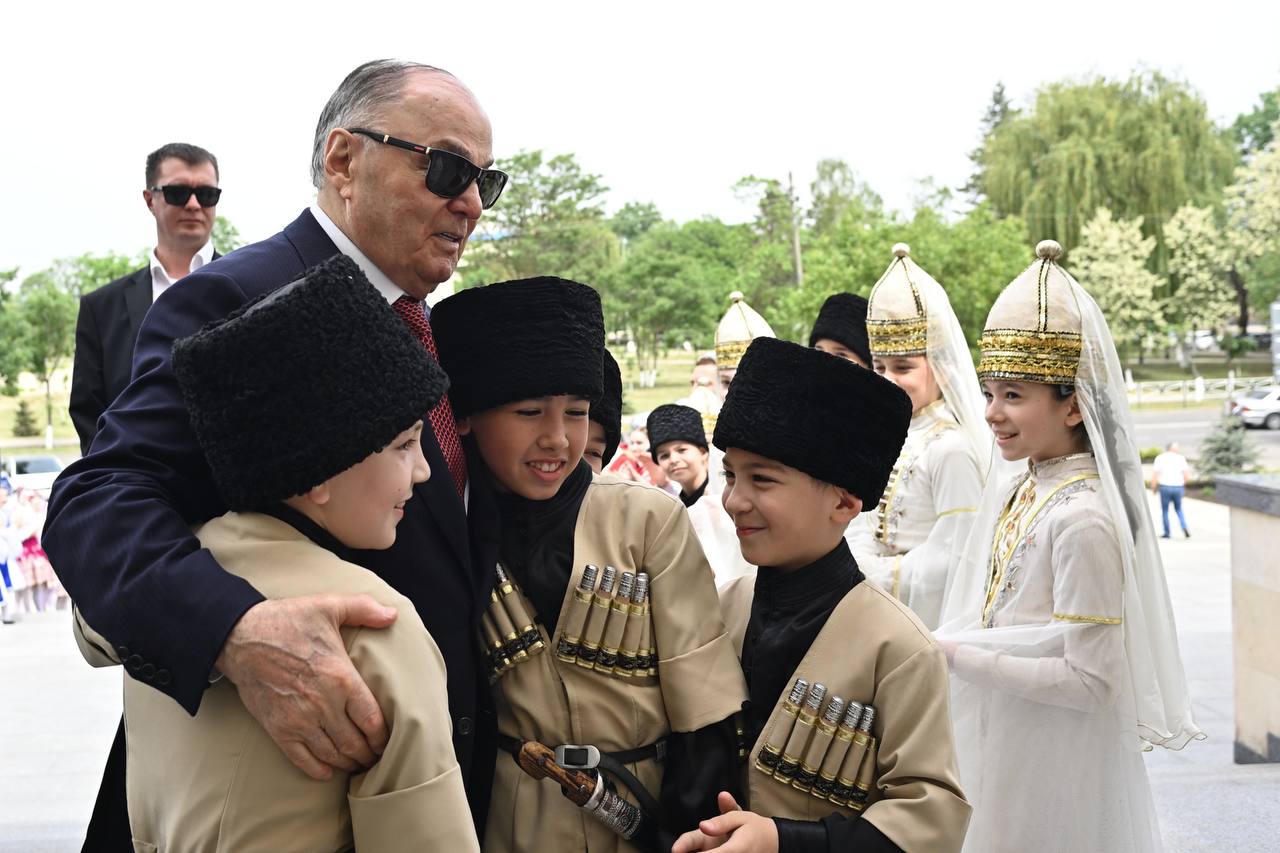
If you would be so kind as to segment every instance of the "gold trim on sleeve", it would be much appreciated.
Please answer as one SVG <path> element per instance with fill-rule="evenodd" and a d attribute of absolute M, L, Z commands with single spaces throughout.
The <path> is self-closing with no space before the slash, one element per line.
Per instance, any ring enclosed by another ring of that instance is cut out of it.
<path fill-rule="evenodd" d="M 1055 613 L 1052 618 L 1056 620 L 1089 624 L 1112 625 L 1117 625 L 1122 624 L 1123 620 L 1119 617 L 1111 617 L 1069 614 Z"/>
<path fill-rule="evenodd" d="M 899 595 L 900 589 L 900 569 L 901 555 L 894 556 L 893 572 L 892 596 L 896 599 L 901 600 Z"/>
<path fill-rule="evenodd" d="M 959 507 L 943 511 L 937 514 L 937 518 L 941 518 L 950 515 L 976 512 L 978 508 L 977 506 L 969 506 L 965 507 Z"/>

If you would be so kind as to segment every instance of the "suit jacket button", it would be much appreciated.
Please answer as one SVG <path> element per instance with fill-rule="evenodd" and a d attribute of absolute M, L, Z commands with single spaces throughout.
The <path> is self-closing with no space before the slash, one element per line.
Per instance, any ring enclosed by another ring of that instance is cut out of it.
<path fill-rule="evenodd" d="M 127 646 L 122 644 L 115 647 L 121 661 L 124 661 L 130 655 L 130 651 Z"/>
<path fill-rule="evenodd" d="M 141 668 L 140 673 L 143 678 L 147 680 L 152 680 L 154 677 L 156 672 L 156 668 L 153 663 L 147 662 Z"/>
<path fill-rule="evenodd" d="M 458 734 L 462 736 L 467 736 L 472 734 L 474 728 L 472 719 L 466 716 L 459 718 L 456 729 Z"/>
<path fill-rule="evenodd" d="M 136 672 L 143 666 L 143 660 L 138 654 L 132 654 L 124 662 L 127 669 L 132 672 Z"/>
<path fill-rule="evenodd" d="M 171 683 L 171 676 L 167 669 L 159 669 L 156 674 L 155 681 L 162 686 L 166 686 Z"/>

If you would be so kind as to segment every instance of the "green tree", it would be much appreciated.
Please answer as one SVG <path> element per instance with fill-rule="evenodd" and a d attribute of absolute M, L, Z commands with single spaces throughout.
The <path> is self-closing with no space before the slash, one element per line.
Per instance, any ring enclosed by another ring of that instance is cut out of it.
<path fill-rule="evenodd" d="M 0 384 L 0 392 L 8 396 L 16 395 L 18 390 L 17 381 L 19 372 L 23 369 L 22 329 L 20 320 L 16 313 L 16 298 L 8 291 L 8 286 L 17 276 L 17 268 L 5 271 L 0 269 Z"/>
<path fill-rule="evenodd" d="M 1212 208 L 1184 205 L 1167 224 L 1166 235 L 1170 250 L 1169 271 L 1173 284 L 1169 288 L 1163 312 L 1170 324 L 1180 329 L 1217 328 L 1238 310 L 1237 296 L 1228 276 L 1232 261 L 1232 252 L 1215 218 L 1215 212 Z"/>
<path fill-rule="evenodd" d="M 584 172 L 573 156 L 565 153 L 548 159 L 539 151 L 523 151 L 500 164 L 512 177 L 499 203 L 482 217 L 459 275 L 464 286 L 473 286 L 500 280 L 545 275 L 569 277 L 594 284 L 620 260 L 620 240 L 604 220 L 603 197 L 607 190 L 600 177 Z"/>
<path fill-rule="evenodd" d="M 611 230 L 625 243 L 635 240 L 663 221 L 661 213 L 656 206 L 651 203 L 628 202 L 611 217 L 608 223 Z"/>
<path fill-rule="evenodd" d="M 1223 417 L 1202 442 L 1196 468 L 1204 475 L 1225 474 L 1248 472 L 1256 468 L 1258 457 L 1258 449 L 1248 439 L 1243 423 L 1238 419 L 1228 415 Z"/>
<path fill-rule="evenodd" d="M 1071 272 L 1096 299 L 1119 346 L 1124 350 L 1129 343 L 1140 345 L 1146 336 L 1159 330 L 1162 325 L 1156 293 L 1161 279 L 1147 269 L 1148 259 L 1155 246 L 1155 238 L 1142 236 L 1142 217 L 1129 220 L 1116 220 L 1108 208 L 1101 207 L 1082 230 L 1080 242 L 1069 257 Z"/>
<path fill-rule="evenodd" d="M 1251 112 L 1239 115 L 1230 129 L 1239 147 L 1240 153 L 1246 156 L 1251 153 L 1266 148 L 1275 138 L 1275 125 L 1280 119 L 1280 87 L 1261 94 L 1259 103 Z"/>
<path fill-rule="evenodd" d="M 212 234 L 212 241 L 215 248 L 220 254 L 226 254 L 242 246 L 244 242 L 237 228 L 226 218 L 220 215 L 215 218 Z"/>
<path fill-rule="evenodd" d="M 52 380 L 54 374 L 73 354 L 77 304 L 76 297 L 58 284 L 49 272 L 29 276 L 22 284 L 17 301 L 17 315 L 21 324 L 21 336 L 24 367 L 46 386 L 46 423 L 52 426 Z"/>
<path fill-rule="evenodd" d="M 33 275 L 46 277 L 50 284 L 77 299 L 90 292 L 147 264 L 148 250 L 142 250 L 131 257 L 114 251 L 103 254 L 85 253 L 79 256 L 55 260 L 49 269 Z"/>
<path fill-rule="evenodd" d="M 815 179 L 810 186 L 811 204 L 808 214 L 809 225 L 815 235 L 823 234 L 835 227 L 842 218 L 848 216 L 863 220 L 878 219 L 883 217 L 883 201 L 844 161 L 836 159 L 824 159 L 817 162 Z"/>
<path fill-rule="evenodd" d="M 1168 267 L 1163 225 L 1182 204 L 1208 205 L 1218 201 L 1238 158 L 1229 134 L 1214 126 L 1203 99 L 1186 84 L 1154 73 L 1142 73 L 1121 82 L 1098 77 L 1084 82 L 1057 82 L 1040 89 L 1030 110 L 1007 118 L 986 136 L 978 153 L 974 184 L 1000 215 L 1019 215 L 1027 222 L 1029 243 L 1049 237 L 1058 240 L 1069 253 L 1079 242 L 1082 229 L 1099 207 L 1107 207 L 1120 219 L 1144 218 L 1144 234 L 1157 239 L 1151 268 L 1162 276 Z"/>
<path fill-rule="evenodd" d="M 974 165 L 974 170 L 966 184 L 962 189 L 976 203 L 983 199 L 982 178 L 982 158 L 986 140 L 1010 119 L 1018 114 L 1007 95 L 1003 81 L 997 81 L 993 89 L 991 99 L 980 123 L 980 138 L 983 142 L 967 156 Z"/>
<path fill-rule="evenodd" d="M 1240 312 L 1240 332 L 1246 332 L 1250 304 L 1262 306 L 1270 302 L 1280 290 L 1280 194 L 1280 119 L 1272 126 L 1273 138 L 1265 148 L 1254 153 L 1244 165 L 1237 169 L 1235 182 L 1225 191 L 1226 224 L 1224 231 L 1232 253 L 1227 275 L 1236 293 Z"/>
<path fill-rule="evenodd" d="M 654 367 L 665 346 L 687 337 L 700 346 L 711 344 L 718 319 L 727 306 L 727 294 L 740 287 L 738 264 L 752 237 L 747 226 L 730 226 L 712 218 L 679 224 L 663 223 L 651 228 L 633 243 L 622 263 L 606 278 L 603 292 L 606 314 L 613 329 L 626 329 L 637 344 L 642 368 Z"/>
<path fill-rule="evenodd" d="M 13 431 L 14 437 L 33 437 L 39 435 L 40 430 L 26 400 L 19 400 L 15 415 L 15 420 Z"/>

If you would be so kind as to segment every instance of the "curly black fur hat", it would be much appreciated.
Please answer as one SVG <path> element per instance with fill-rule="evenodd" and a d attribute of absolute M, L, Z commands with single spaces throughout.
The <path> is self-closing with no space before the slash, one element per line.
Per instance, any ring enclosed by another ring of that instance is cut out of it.
<path fill-rule="evenodd" d="M 873 508 L 880 500 L 906 437 L 912 411 L 909 395 L 888 380 L 849 361 L 799 344 L 771 338 L 755 338 L 743 357 L 716 424 L 713 442 L 722 451 L 734 446 L 788 465 L 821 480 L 844 488 L 862 499 L 864 508 Z"/>
<path fill-rule="evenodd" d="M 646 426 L 649 438 L 651 456 L 656 464 L 659 447 L 663 444 L 672 441 L 683 441 L 708 449 L 701 413 L 691 407 L 675 404 L 665 404 L 656 408 L 649 414 Z"/>
<path fill-rule="evenodd" d="M 498 283 L 460 291 L 436 304 L 430 317 L 441 363 L 451 380 L 450 401 L 455 415 L 461 418 L 517 400 L 565 394 L 600 399 L 603 389 L 604 323 L 599 295 L 590 286 L 552 276 Z"/>
<path fill-rule="evenodd" d="M 380 450 L 432 408 L 449 388 L 445 374 L 350 258 L 340 254 L 308 270 L 302 278 L 258 298 L 173 345 L 172 362 L 194 430 L 227 506 L 234 510 L 260 509 L 307 491 Z"/>
<path fill-rule="evenodd" d="M 603 392 L 600 398 L 591 401 L 589 418 L 603 427 L 605 433 L 604 464 L 608 463 L 616 452 L 621 440 L 622 394 L 622 381 L 620 369 L 615 359 L 606 349 L 602 358 L 603 381 Z"/>
<path fill-rule="evenodd" d="M 855 294 L 847 293 L 837 293 L 828 297 L 822 305 L 809 338 L 809 346 L 813 347 L 821 339 L 830 339 L 842 344 L 861 358 L 868 368 L 872 364 L 866 321 L 868 310 L 868 300 Z"/>

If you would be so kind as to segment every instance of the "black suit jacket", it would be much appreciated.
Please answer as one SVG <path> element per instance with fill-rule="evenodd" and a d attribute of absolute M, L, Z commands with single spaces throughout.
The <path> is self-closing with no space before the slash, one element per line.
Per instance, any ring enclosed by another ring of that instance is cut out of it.
<path fill-rule="evenodd" d="M 152 303 L 152 278 L 148 265 L 80 297 L 75 338 L 75 350 L 69 411 L 80 441 L 82 454 L 87 454 L 101 415 L 130 382 L 135 343 L 144 318 Z M 215 251 L 212 259 L 216 260 L 221 256 Z"/>
<path fill-rule="evenodd" d="M 208 264 L 165 292 L 146 315 L 136 346 L 132 382 L 107 410 L 90 453 L 70 466 L 55 483 L 42 542 L 62 581 L 88 622 L 115 646 L 129 674 L 173 697 L 190 713 L 196 712 L 216 658 L 236 620 L 263 597 L 241 579 L 224 572 L 192 535 L 189 527 L 226 511 L 190 425 L 170 361 L 172 343 L 257 297 L 299 277 L 302 272 L 338 251 L 309 213 L 305 212 L 282 232 Z M 496 512 L 485 475 L 472 471 L 472 511 L 469 518 L 447 474 L 448 469 L 433 434 L 425 430 L 422 449 L 432 470 L 442 473 L 416 486 L 391 550 L 361 554 L 367 565 L 413 602 L 446 661 L 455 750 L 476 809 L 485 809 L 493 766 L 495 724 L 478 648 L 476 626 L 492 585 L 496 545 Z"/>

